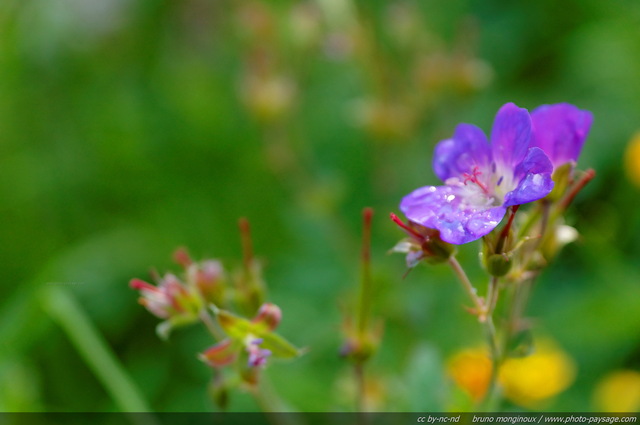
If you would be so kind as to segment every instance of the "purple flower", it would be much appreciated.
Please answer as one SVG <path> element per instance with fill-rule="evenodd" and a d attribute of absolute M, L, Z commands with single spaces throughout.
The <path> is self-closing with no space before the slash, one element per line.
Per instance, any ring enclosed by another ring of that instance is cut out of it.
<path fill-rule="evenodd" d="M 417 189 L 403 198 L 400 208 L 409 220 L 426 227 L 439 230 L 441 239 L 452 244 L 462 244 L 478 239 L 492 231 L 502 220 L 508 207 L 531 202 L 545 197 L 553 188 L 551 176 L 553 169 L 552 164 L 541 148 L 530 146 L 532 134 L 532 122 L 527 110 L 508 102 L 499 110 L 496 116 L 491 134 L 491 143 L 478 127 L 468 124 L 458 125 L 452 138 L 442 141 L 436 146 L 433 163 L 435 174 L 446 184 L 442 186 L 428 186 Z"/>
<path fill-rule="evenodd" d="M 563 103 L 551 105 L 543 105 L 537 108 L 531 113 L 531 117 L 534 130 L 531 145 L 541 148 L 549 158 L 555 168 L 569 162 L 576 162 L 589 131 L 593 120 L 592 114 L 569 104 Z"/>
<path fill-rule="evenodd" d="M 256 367 L 265 366 L 268 358 L 273 353 L 267 349 L 262 349 L 258 346 L 263 343 L 263 339 L 259 338 L 254 339 L 250 339 L 246 345 L 246 349 L 249 355 L 248 362 L 248 367 Z"/>

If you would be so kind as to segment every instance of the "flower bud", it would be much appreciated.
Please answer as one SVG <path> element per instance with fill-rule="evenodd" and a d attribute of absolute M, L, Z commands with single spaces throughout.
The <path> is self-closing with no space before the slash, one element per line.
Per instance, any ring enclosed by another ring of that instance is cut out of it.
<path fill-rule="evenodd" d="M 264 326 L 265 330 L 272 331 L 276 329 L 280 322 L 282 317 L 282 313 L 280 308 L 276 305 L 271 303 L 264 303 L 260 308 L 257 314 L 252 321 L 255 324 L 259 325 Z"/>
<path fill-rule="evenodd" d="M 158 286 L 154 286 L 139 279 L 132 279 L 130 283 L 131 288 L 139 290 L 141 295 L 139 302 L 149 311 L 156 316 L 165 320 L 156 327 L 157 334 L 163 339 L 167 339 L 172 329 L 178 327 L 192 324 L 198 320 L 198 315 L 204 304 L 202 298 L 199 293 L 181 282 L 177 277 L 171 274 L 167 274 L 164 278 L 160 279 Z"/>
<path fill-rule="evenodd" d="M 224 411 L 228 407 L 230 395 L 230 388 L 233 384 L 229 382 L 224 377 L 223 373 L 220 371 L 215 371 L 214 375 L 209 385 L 208 390 L 209 394 L 211 398 L 218 408 Z"/>
<path fill-rule="evenodd" d="M 190 284 L 195 286 L 206 302 L 218 305 L 222 304 L 224 288 L 224 272 L 221 262 L 214 260 L 207 260 L 200 263 L 191 263 L 187 269 L 187 278 Z"/>
<path fill-rule="evenodd" d="M 442 263 L 448 260 L 456 249 L 450 244 L 440 239 L 439 232 L 438 230 L 424 228 L 425 230 L 429 230 L 432 235 L 427 238 L 423 243 L 421 247 L 426 256 L 426 261 L 432 264 Z"/>
<path fill-rule="evenodd" d="M 187 269 L 193 262 L 186 248 L 182 247 L 180 247 L 174 252 L 173 257 L 174 261 L 178 264 L 182 266 L 183 268 Z"/>
<path fill-rule="evenodd" d="M 502 254 L 492 254 L 487 257 L 485 263 L 486 268 L 489 273 L 493 276 L 497 277 L 501 277 L 507 274 L 510 270 L 512 265 L 512 261 L 511 257 L 504 253 Z"/>
<path fill-rule="evenodd" d="M 363 337 L 354 337 L 348 338 L 341 348 L 339 354 L 344 357 L 356 363 L 363 363 L 375 353 L 377 347 L 369 337 L 365 336 Z"/>
<path fill-rule="evenodd" d="M 199 359 L 203 361 L 212 367 L 217 368 L 226 366 L 233 363 L 237 357 L 237 350 L 231 339 L 226 339 L 208 349 L 199 355 Z"/>
<path fill-rule="evenodd" d="M 130 283 L 131 288 L 139 290 L 141 295 L 139 302 L 148 309 L 151 313 L 160 318 L 165 319 L 172 319 L 179 316 L 183 318 L 195 318 L 202 305 L 202 301 L 198 294 L 191 291 L 175 276 L 171 274 L 167 274 L 160 281 L 157 287 L 138 279 L 132 279 Z"/>
<path fill-rule="evenodd" d="M 410 221 L 408 225 L 403 223 L 395 214 L 391 213 L 391 219 L 407 233 L 410 237 L 401 241 L 392 250 L 392 252 L 401 252 L 407 254 L 406 260 L 409 268 L 415 267 L 421 259 L 431 264 L 437 264 L 447 261 L 455 251 L 455 248 L 450 244 L 442 240 L 438 230 L 425 227 Z"/>

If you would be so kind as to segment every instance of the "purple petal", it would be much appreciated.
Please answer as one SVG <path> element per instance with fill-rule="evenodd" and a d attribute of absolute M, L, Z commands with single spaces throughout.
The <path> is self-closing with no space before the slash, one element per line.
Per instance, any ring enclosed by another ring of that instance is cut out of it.
<path fill-rule="evenodd" d="M 476 166 L 482 169 L 487 169 L 490 162 L 490 148 L 486 137 L 482 130 L 473 125 L 467 124 L 460 124 L 456 128 L 453 138 L 442 141 L 436 146 L 434 155 L 433 166 L 435 173 L 442 181 L 446 181 L 449 177 L 459 177 L 466 173 L 471 173 Z"/>
<path fill-rule="evenodd" d="M 530 144 L 532 124 L 530 116 L 526 109 L 517 107 L 514 103 L 506 103 L 498 112 L 494 121 L 491 136 L 491 144 L 493 159 L 500 168 L 513 168 L 524 159 Z"/>
<path fill-rule="evenodd" d="M 403 198 L 400 208 L 409 220 L 422 225 L 426 227 L 439 230 L 441 239 L 452 244 L 463 244 L 478 239 L 492 231 L 504 217 L 506 210 L 505 206 L 491 207 L 478 207 L 467 204 L 461 188 L 452 186 L 427 186 L 416 190 Z"/>
<path fill-rule="evenodd" d="M 532 112 L 531 116 L 534 130 L 531 146 L 541 147 L 556 167 L 565 163 L 577 160 L 594 118 L 590 112 L 581 110 L 570 104 L 563 103 L 552 105 L 543 105 Z"/>
<path fill-rule="evenodd" d="M 551 178 L 553 167 L 550 160 L 542 150 L 537 147 L 529 148 L 526 158 L 516 168 L 514 172 L 514 180 L 519 182 L 514 190 L 505 195 L 504 206 L 520 205 L 540 199 L 549 194 L 553 188 L 554 184 Z"/>

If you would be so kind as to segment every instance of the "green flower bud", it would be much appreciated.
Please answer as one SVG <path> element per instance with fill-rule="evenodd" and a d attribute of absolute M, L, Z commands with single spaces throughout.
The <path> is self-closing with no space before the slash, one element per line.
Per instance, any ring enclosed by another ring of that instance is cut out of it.
<path fill-rule="evenodd" d="M 487 256 L 486 257 L 485 266 L 487 270 L 492 276 L 499 277 L 505 276 L 510 270 L 512 266 L 512 259 L 506 254 L 492 254 Z"/>

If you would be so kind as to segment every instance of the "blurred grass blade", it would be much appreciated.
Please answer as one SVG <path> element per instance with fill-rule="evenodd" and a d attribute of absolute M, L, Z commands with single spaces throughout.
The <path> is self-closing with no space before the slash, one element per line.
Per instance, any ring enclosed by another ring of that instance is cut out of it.
<path fill-rule="evenodd" d="M 43 307 L 50 317 L 62 327 L 81 356 L 105 388 L 121 411 L 128 412 L 150 412 L 151 410 L 128 375 L 86 314 L 67 290 L 57 288 L 44 291 L 43 302 Z"/>

